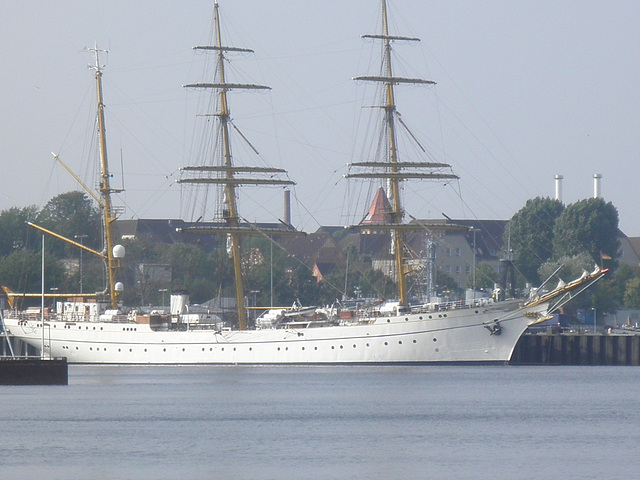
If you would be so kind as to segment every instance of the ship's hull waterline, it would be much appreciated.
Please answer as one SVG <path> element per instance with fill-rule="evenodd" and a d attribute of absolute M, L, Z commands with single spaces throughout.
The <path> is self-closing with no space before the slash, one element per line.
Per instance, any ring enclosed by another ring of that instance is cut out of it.
<path fill-rule="evenodd" d="M 186 331 L 155 331 L 143 323 L 83 322 L 46 321 L 44 335 L 45 354 L 68 359 L 69 363 L 182 365 L 193 364 L 369 364 L 416 363 L 503 363 L 508 361 L 519 338 L 526 328 L 546 310 L 546 304 L 522 311 L 516 301 L 509 301 L 485 307 L 375 318 L 371 323 L 310 328 L 288 328 L 229 331 L 193 328 Z M 44 345 L 40 320 L 19 320 L 8 315 L 5 319 L 6 325 L 13 336 L 39 349 Z"/>

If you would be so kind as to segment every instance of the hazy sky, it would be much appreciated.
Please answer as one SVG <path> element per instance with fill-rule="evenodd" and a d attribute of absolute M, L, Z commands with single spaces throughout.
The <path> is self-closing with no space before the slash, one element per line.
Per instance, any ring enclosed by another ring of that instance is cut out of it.
<path fill-rule="evenodd" d="M 602 173 L 602 194 L 619 208 L 621 229 L 630 236 L 640 236 L 638 172 L 639 155 L 640 69 L 640 1 L 513 1 L 391 0 L 392 33 L 421 37 L 420 45 L 396 45 L 399 73 L 436 80 L 436 87 L 403 88 L 397 103 L 403 119 L 439 160 L 450 162 L 461 179 L 456 185 L 407 186 L 407 210 L 415 217 L 507 219 L 533 196 L 554 196 L 554 174 L 564 174 L 564 200 L 567 204 L 593 195 L 593 173 Z M 0 21 L 0 125 L 2 176 L 1 209 L 32 204 L 43 206 L 52 196 L 77 188 L 70 176 L 50 156 L 55 152 L 92 186 L 93 154 L 89 149 L 93 128 L 94 87 L 89 55 L 81 50 L 96 43 L 111 52 L 103 58 L 107 132 L 114 187 L 121 186 L 124 165 L 126 191 L 115 203 L 126 206 L 125 218 L 173 218 L 184 216 L 183 191 L 175 182 L 178 167 L 192 163 L 197 151 L 195 113 L 201 113 L 194 92 L 182 88 L 183 84 L 201 81 L 203 58 L 190 48 L 209 42 L 213 1 L 112 0 L 108 2 L 3 0 Z M 226 44 L 255 49 L 256 55 L 233 57 L 228 80 L 271 85 L 271 93 L 231 93 L 233 120 L 271 165 L 286 168 L 295 182 L 292 223 L 308 232 L 323 224 L 342 224 L 347 183 L 342 177 L 346 163 L 359 159 L 362 105 L 372 105 L 353 76 L 377 73 L 370 53 L 375 46 L 360 39 L 360 34 L 375 33 L 379 23 L 379 0 L 276 0 L 268 1 L 220 0 Z M 281 191 L 272 189 L 266 198 L 252 193 L 240 200 L 245 218 L 268 221 L 281 217 Z"/>

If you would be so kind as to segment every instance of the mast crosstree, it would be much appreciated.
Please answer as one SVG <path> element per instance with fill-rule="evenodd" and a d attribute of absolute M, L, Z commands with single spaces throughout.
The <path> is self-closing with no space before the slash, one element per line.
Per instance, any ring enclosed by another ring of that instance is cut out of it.
<path fill-rule="evenodd" d="M 214 51 L 217 55 L 217 74 L 218 82 L 186 84 L 184 88 L 209 89 L 217 91 L 219 98 L 219 111 L 211 115 L 217 119 L 222 142 L 222 165 L 210 166 L 190 166 L 181 168 L 181 172 L 196 172 L 201 175 L 178 179 L 178 183 L 193 184 L 217 184 L 224 188 L 223 218 L 225 225 L 218 227 L 204 227 L 196 225 L 182 229 L 183 233 L 218 233 L 227 235 L 234 267 L 238 322 L 240 331 L 246 329 L 246 312 L 242 276 L 240 246 L 240 237 L 244 235 L 262 233 L 240 221 L 237 205 L 236 187 L 243 185 L 292 185 L 296 183 L 286 178 L 278 178 L 277 175 L 287 173 L 282 169 L 257 167 L 240 167 L 234 165 L 231 149 L 229 126 L 231 122 L 227 92 L 234 90 L 270 90 L 268 86 L 227 82 L 225 71 L 225 52 L 254 53 L 251 49 L 223 45 L 222 41 L 218 3 L 214 2 L 214 17 L 216 45 L 208 46 L 195 46 L 194 50 Z M 266 233 L 281 234 L 293 233 L 289 227 L 281 230 L 275 229 Z M 203 174 L 219 174 L 215 176 Z M 265 175 L 260 178 L 258 174 Z M 243 173 L 242 177 L 236 176 Z"/>
<path fill-rule="evenodd" d="M 363 34 L 361 38 L 383 41 L 382 75 L 372 76 L 356 76 L 353 80 L 379 83 L 384 86 L 384 122 L 387 134 L 388 161 L 384 162 L 369 161 L 351 163 L 348 167 L 368 168 L 366 172 L 346 173 L 344 178 L 387 179 L 387 192 L 391 206 L 391 212 L 389 212 L 390 224 L 384 225 L 375 224 L 375 228 L 390 230 L 397 274 L 399 302 L 402 307 L 408 307 L 408 298 L 405 276 L 407 272 L 404 255 L 404 240 L 403 231 L 413 230 L 417 228 L 403 224 L 404 211 L 401 203 L 400 192 L 400 181 L 416 179 L 446 180 L 459 178 L 456 174 L 444 173 L 433 169 L 450 168 L 450 165 L 436 162 L 400 162 L 398 153 L 396 133 L 396 121 L 397 113 L 394 86 L 400 84 L 435 85 L 434 81 L 417 78 L 407 78 L 394 75 L 391 54 L 393 41 L 418 42 L 420 38 L 392 35 L 389 32 L 386 0 L 382 0 L 382 34 Z M 418 229 L 426 228 L 422 225 Z"/>

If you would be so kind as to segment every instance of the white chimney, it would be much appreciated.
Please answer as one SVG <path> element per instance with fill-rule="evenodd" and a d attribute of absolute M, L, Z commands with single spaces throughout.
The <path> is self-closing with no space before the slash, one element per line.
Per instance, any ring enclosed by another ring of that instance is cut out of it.
<path fill-rule="evenodd" d="M 601 196 L 601 184 L 602 174 L 593 174 L 593 198 L 600 198 Z"/>
<path fill-rule="evenodd" d="M 563 175 L 555 175 L 555 199 L 561 202 L 562 202 L 562 187 Z"/>

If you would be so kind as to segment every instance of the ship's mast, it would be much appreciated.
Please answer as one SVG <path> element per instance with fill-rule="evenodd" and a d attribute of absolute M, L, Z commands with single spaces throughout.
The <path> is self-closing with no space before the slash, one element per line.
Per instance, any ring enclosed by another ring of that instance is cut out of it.
<path fill-rule="evenodd" d="M 389 153 L 389 160 L 392 165 L 391 172 L 397 175 L 398 169 L 396 165 L 398 161 L 395 133 L 395 114 L 396 110 L 393 84 L 390 80 L 386 85 L 386 93 L 385 118 L 388 131 Z M 391 231 L 395 257 L 400 305 L 404 306 L 408 305 L 407 290 L 404 273 L 405 269 L 403 252 L 404 248 L 403 236 L 399 230 Z M 393 210 L 391 213 L 392 223 L 402 224 L 403 213 L 400 201 L 399 179 L 395 176 L 388 179 L 388 190 L 390 190 Z M 384 42 L 384 52 L 387 77 L 393 78 L 391 58 L 391 40 L 389 36 L 386 1 L 382 0 L 382 7 Z"/>
<path fill-rule="evenodd" d="M 94 48 L 88 50 L 93 52 L 95 57 L 95 65 L 94 67 L 97 91 L 98 117 L 98 130 L 100 161 L 101 171 L 99 183 L 99 190 L 102 197 L 102 201 L 104 228 L 104 244 L 105 248 L 104 257 L 107 265 L 109 297 L 112 308 L 117 308 L 117 297 L 118 293 L 115 288 L 116 280 L 116 270 L 120 267 L 114 256 L 113 250 L 114 242 L 112 224 L 116 219 L 111 201 L 111 194 L 114 190 L 111 189 L 109 180 L 110 176 L 108 165 L 107 149 L 106 144 L 106 134 L 102 85 L 102 72 L 99 60 L 99 50 L 96 45 Z"/>
<path fill-rule="evenodd" d="M 388 150 L 388 162 L 363 162 L 353 163 L 349 166 L 370 168 L 378 171 L 363 173 L 348 173 L 345 178 L 379 178 L 386 179 L 387 185 L 387 192 L 392 208 L 390 225 L 379 225 L 368 227 L 373 229 L 386 228 L 390 230 L 392 244 L 395 260 L 400 305 L 404 307 L 408 305 L 407 287 L 405 279 L 406 269 L 404 255 L 404 241 L 402 224 L 404 213 L 401 203 L 400 192 L 400 182 L 409 179 L 458 179 L 454 174 L 435 172 L 431 169 L 448 168 L 448 164 L 432 162 L 400 162 L 398 154 L 395 123 L 397 113 L 395 104 L 394 85 L 401 83 L 432 85 L 436 82 L 415 78 L 394 77 L 391 54 L 393 41 L 417 42 L 419 38 L 390 35 L 389 30 L 386 0 L 382 0 L 382 34 L 368 35 L 362 35 L 362 38 L 382 40 L 383 44 L 383 68 L 380 76 L 365 76 L 355 77 L 354 80 L 370 81 L 384 84 L 384 103 L 381 107 L 385 113 L 384 117 L 386 126 Z M 406 169 L 417 169 L 406 174 Z M 431 171 L 418 171 L 421 169 L 428 169 Z"/>
<path fill-rule="evenodd" d="M 239 321 L 239 328 L 242 330 L 246 328 L 246 314 L 244 300 L 244 290 L 241 273 L 241 264 L 239 244 L 239 238 L 237 233 L 230 233 L 235 283 L 237 302 L 237 309 Z M 229 138 L 229 112 L 227 100 L 227 89 L 223 88 L 219 90 L 220 100 L 220 113 L 219 117 L 221 125 L 223 146 L 224 165 L 229 169 L 226 173 L 227 179 L 232 180 L 234 176 L 233 170 L 231 170 L 232 162 Z M 231 228 L 236 229 L 239 225 L 236 201 L 235 184 L 230 181 L 225 186 L 226 199 L 228 206 L 228 215 L 227 220 Z M 226 84 L 224 65 L 224 57 L 222 48 L 218 49 L 218 64 L 220 83 Z M 217 1 L 214 8 L 217 47 L 222 47 L 220 25 Z"/>
<path fill-rule="evenodd" d="M 224 210 L 223 215 L 226 225 L 218 228 L 202 228 L 198 227 L 183 229 L 185 233 L 226 233 L 230 242 L 231 251 L 234 267 L 238 322 L 240 331 L 246 329 L 246 310 L 244 302 L 244 289 L 242 279 L 241 257 L 240 250 L 240 236 L 247 233 L 256 234 L 255 230 L 249 229 L 241 225 L 237 207 L 236 187 L 243 184 L 260 185 L 292 185 L 293 181 L 271 178 L 275 174 L 286 172 L 281 169 L 256 167 L 234 167 L 229 134 L 230 112 L 227 96 L 227 92 L 233 89 L 255 89 L 266 90 L 271 88 L 266 86 L 250 84 L 227 83 L 225 73 L 225 52 L 238 52 L 253 53 L 253 50 L 237 47 L 223 46 L 221 34 L 218 2 L 214 2 L 215 41 L 217 45 L 211 46 L 196 46 L 195 50 L 211 50 L 217 52 L 217 68 L 219 81 L 215 83 L 202 83 L 185 85 L 185 87 L 214 89 L 218 91 L 220 103 L 220 111 L 214 115 L 218 120 L 221 133 L 223 166 L 205 166 L 183 167 L 183 171 L 223 174 L 223 178 L 202 177 L 192 178 L 181 178 L 178 183 L 211 184 L 222 184 L 224 189 Z M 261 174 L 268 174 L 270 178 L 238 178 L 236 173 Z"/>

